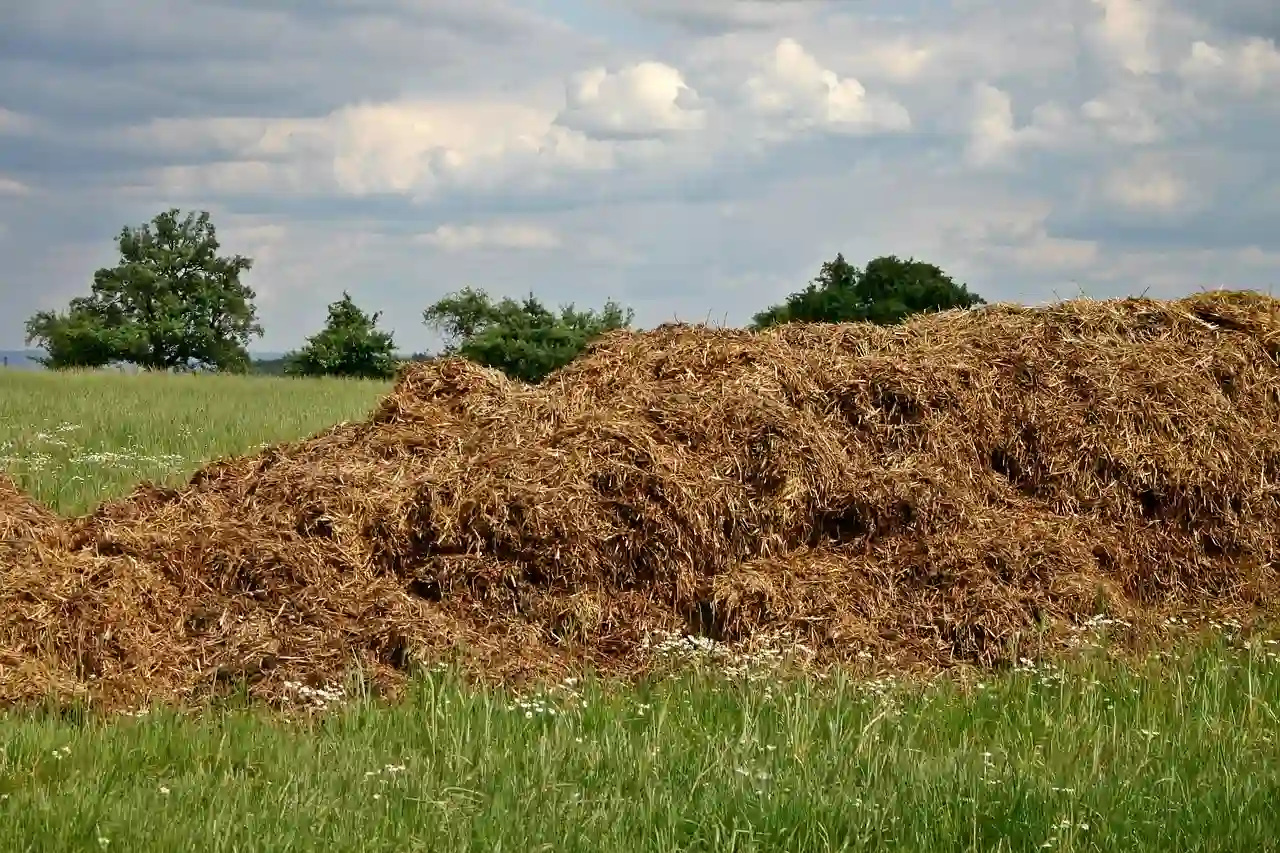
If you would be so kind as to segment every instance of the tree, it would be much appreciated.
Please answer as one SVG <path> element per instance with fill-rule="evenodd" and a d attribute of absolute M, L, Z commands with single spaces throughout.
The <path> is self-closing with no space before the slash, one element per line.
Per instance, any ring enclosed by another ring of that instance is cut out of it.
<path fill-rule="evenodd" d="M 912 314 L 973 307 L 986 302 L 963 284 L 957 284 L 937 266 L 912 259 L 904 261 L 895 256 L 879 257 L 868 263 L 865 272 L 850 264 L 839 253 L 834 260 L 823 264 L 819 274 L 804 290 L 790 295 L 785 302 L 754 315 L 752 327 L 757 330 L 789 322 L 839 323 L 865 321 L 886 325 L 899 323 Z"/>
<path fill-rule="evenodd" d="M 561 307 L 558 314 L 549 310 L 531 294 L 520 302 L 507 297 L 496 303 L 485 293 L 468 287 L 447 296 L 424 311 L 424 320 L 427 325 L 444 333 L 449 340 L 445 351 L 503 371 L 507 376 L 529 382 L 538 382 L 579 355 L 594 338 L 610 330 L 629 328 L 635 314 L 609 299 L 601 311 L 577 311 L 572 304 Z"/>
<path fill-rule="evenodd" d="M 26 322 L 27 344 L 39 340 L 47 355 L 33 359 L 47 368 L 56 370 L 101 367 L 120 360 L 119 355 L 126 345 L 125 337 L 120 333 L 119 312 L 113 311 L 89 298 L 78 297 L 71 300 L 68 312 L 62 316 L 49 311 L 39 312 Z"/>
<path fill-rule="evenodd" d="M 376 325 L 382 313 L 366 314 L 357 307 L 348 293 L 344 291 L 342 299 L 329 305 L 327 323 L 323 330 L 307 339 L 307 343 L 301 350 L 286 356 L 284 369 L 286 374 L 300 376 L 316 376 L 325 375 L 372 379 L 385 379 L 394 376 L 397 367 L 392 334 L 377 330 Z"/>
<path fill-rule="evenodd" d="M 220 257 L 216 230 L 207 211 L 179 218 L 179 210 L 170 209 L 137 228 L 124 227 L 117 238 L 120 263 L 94 272 L 91 296 L 72 299 L 67 313 L 39 312 L 26 322 L 27 344 L 38 342 L 49 355 L 40 362 L 51 368 L 90 367 L 125 361 L 150 370 L 214 369 L 241 373 L 249 367 L 248 338 L 262 335 L 253 304 L 256 294 L 239 280 L 253 265 L 250 259 L 239 255 Z"/>

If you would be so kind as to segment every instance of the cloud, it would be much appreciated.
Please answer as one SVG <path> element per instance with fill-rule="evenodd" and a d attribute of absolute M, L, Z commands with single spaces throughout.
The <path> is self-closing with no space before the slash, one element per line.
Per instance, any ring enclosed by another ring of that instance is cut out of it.
<path fill-rule="evenodd" d="M 857 79 L 839 76 L 823 66 L 795 40 L 786 37 L 778 42 L 770 57 L 759 71 L 748 79 L 744 86 L 746 101 L 756 113 L 770 121 L 778 121 L 790 131 L 815 128 L 854 133 L 909 130 L 911 126 L 910 115 L 902 105 L 887 97 L 870 95 Z"/>
<path fill-rule="evenodd" d="M 1223 48 L 1201 40 L 1193 43 L 1189 54 L 1178 70 L 1181 75 L 1194 86 L 1213 91 L 1226 91 L 1250 96 L 1265 93 L 1280 94 L 1280 53 L 1274 40 L 1254 37 Z"/>
<path fill-rule="evenodd" d="M 699 35 L 716 35 L 745 29 L 770 31 L 780 27 L 802 23 L 824 8 L 826 4 L 812 0 L 605 0 L 620 5 L 624 5 L 633 13 Z"/>
<path fill-rule="evenodd" d="M 329 118 L 325 131 L 333 146 L 334 178 L 344 191 L 355 193 L 397 192 L 423 195 L 456 185 L 481 188 L 538 177 L 532 170 L 581 169 L 609 169 L 613 163 L 609 148 L 591 143 L 584 135 L 555 126 L 549 112 L 520 104 L 499 101 L 490 103 L 394 103 L 347 108 Z"/>
<path fill-rule="evenodd" d="M 166 191 L 183 195 L 338 194 L 357 196 L 391 194 L 426 199 L 445 193 L 537 186 L 559 171 L 599 171 L 615 166 L 614 149 L 555 123 L 553 111 L 525 103 L 496 99 L 454 102 L 415 100 L 350 105 L 315 119 L 267 119 L 161 120 L 123 133 L 120 139 L 130 144 L 145 144 L 162 154 L 181 155 L 194 149 L 207 153 L 200 163 L 180 163 L 148 171 L 144 179 Z"/>
<path fill-rule="evenodd" d="M 1111 90 L 1089 100 L 1082 105 L 1080 111 L 1081 117 L 1108 140 L 1125 146 L 1146 145 L 1160 141 L 1167 134 L 1161 117 L 1153 107 L 1159 100 L 1158 95 L 1145 86 L 1137 85 Z"/>
<path fill-rule="evenodd" d="M 21 196 L 26 196 L 31 194 L 31 188 L 16 179 L 0 174 L 0 195 Z"/>
<path fill-rule="evenodd" d="M 1161 70 L 1161 62 L 1150 44 L 1156 13 L 1151 0 L 1092 0 L 1102 10 L 1102 18 L 1098 30 L 1098 37 L 1104 48 L 1125 71 L 1134 74 L 1152 74 Z"/>
<path fill-rule="evenodd" d="M 1280 8 L 1271 0 L 1231 0 L 1227 2 L 1204 3 L 1200 0 L 1175 0 L 1175 7 L 1187 14 L 1193 15 L 1207 27 L 1233 38 L 1246 37 L 1260 37 L 1275 40 L 1280 39 Z"/>
<path fill-rule="evenodd" d="M 1168 213 L 1183 207 L 1189 200 L 1190 189 L 1184 179 L 1174 171 L 1152 166 L 1113 169 L 1105 178 L 1103 184 L 1103 194 L 1107 200 L 1129 211 L 1156 213 Z"/>
<path fill-rule="evenodd" d="M 978 168 L 998 168 L 1015 166 L 1019 151 L 1037 147 L 1065 146 L 1080 143 L 1083 128 L 1078 117 L 1056 103 L 1039 104 L 1032 112 L 1028 122 L 1019 127 L 1015 116 L 1012 98 L 1008 92 L 984 82 L 976 85 L 973 92 L 966 157 L 968 164 Z M 1090 119 L 1090 105 L 1086 104 L 1081 112 Z"/>
<path fill-rule="evenodd" d="M 679 70 L 661 62 L 645 61 L 612 73 L 603 68 L 596 68 L 576 75 L 567 88 L 567 105 L 556 117 L 557 124 L 599 139 L 626 139 L 647 138 L 700 129 L 705 126 L 706 114 L 698 105 L 698 94 L 686 84 Z"/>
<path fill-rule="evenodd" d="M 537 225 L 519 224 L 498 224 L 494 225 L 442 225 L 416 238 L 419 242 L 449 251 L 470 251 L 489 248 L 523 250 L 539 250 L 559 248 L 562 244 L 560 236 L 551 229 Z"/>
<path fill-rule="evenodd" d="M 1222 280 L 1264 288 L 1280 277 L 1280 170 L 1272 153 L 1280 125 L 1276 6 L 1262 0 L 1213 5 L 1187 0 L 985 0 L 906 4 L 833 0 L 431 0 L 212 0 L 45 0 L 14 7 L 0 30 L 0 346 L 20 345 L 23 319 L 86 291 L 95 268 L 113 262 L 115 234 L 170 206 L 211 211 L 226 251 L 249 254 L 269 351 L 293 348 L 324 321 L 325 306 L 347 290 L 367 309 L 382 311 L 406 350 L 432 346 L 420 312 L 445 293 L 472 284 L 500 296 L 536 293 L 549 304 L 597 305 L 612 297 L 635 307 L 642 326 L 676 318 L 738 322 L 802 286 L 838 251 L 862 264 L 878 254 L 913 255 L 937 263 L 989 299 L 1041 302 L 1061 293 L 1178 295 Z"/>

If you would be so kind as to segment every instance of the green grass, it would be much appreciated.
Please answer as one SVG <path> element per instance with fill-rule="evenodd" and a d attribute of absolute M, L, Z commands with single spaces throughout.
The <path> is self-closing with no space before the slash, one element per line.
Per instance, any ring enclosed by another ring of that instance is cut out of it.
<path fill-rule="evenodd" d="M 404 702 L 391 706 L 358 697 L 310 720 L 286 720 L 257 708 L 211 708 L 194 715 L 156 711 L 141 717 L 0 712 L 0 851 L 256 851 L 747 851 L 891 850 L 896 851 L 1274 851 L 1280 820 L 1280 647 L 1273 642 L 1242 650 L 1240 637 L 1223 636 L 1136 667 L 1119 665 L 1098 650 L 1058 671 L 1043 667 L 995 675 L 978 689 L 962 691 L 951 679 L 926 686 L 848 680 L 734 679 L 711 671 L 634 686 L 566 686 L 524 699 L 459 684 L 444 673 L 424 675 Z M 210 377 L 49 376 L 0 372 L 0 453 L 21 484 L 64 512 L 78 512 L 144 478 L 179 479 L 213 456 L 250 450 L 261 442 L 297 438 L 365 413 L 387 386 L 362 383 Z M 94 464 L 94 454 L 132 454 L 132 465 Z"/>
<path fill-rule="evenodd" d="M 443 674 L 423 677 L 406 701 L 391 707 L 360 700 L 309 721 L 287 722 L 259 711 L 231 710 L 184 716 L 162 713 L 118 720 L 11 717 L 0 723 L 0 849 L 66 851 L 108 848 L 128 851 L 535 850 L 605 853 L 754 850 L 1259 851 L 1273 849 L 1280 804 L 1280 776 L 1276 772 L 1280 669 L 1265 654 L 1231 651 L 1224 645 L 1135 671 L 1098 660 L 1061 671 L 1043 669 L 1007 674 L 969 696 L 945 681 L 923 688 L 880 682 L 753 681 L 687 677 L 624 689 L 562 689 L 525 702 L 459 685 Z"/>
<path fill-rule="evenodd" d="M 62 514 L 84 513 L 105 498 L 119 497 L 143 479 L 170 485 L 181 483 L 204 463 L 226 455 L 250 452 L 261 443 L 301 439 L 343 421 L 363 418 L 391 384 L 343 380 L 193 375 L 125 375 L 107 372 L 66 374 L 0 370 L 0 470 L 9 473 L 21 488 Z"/>

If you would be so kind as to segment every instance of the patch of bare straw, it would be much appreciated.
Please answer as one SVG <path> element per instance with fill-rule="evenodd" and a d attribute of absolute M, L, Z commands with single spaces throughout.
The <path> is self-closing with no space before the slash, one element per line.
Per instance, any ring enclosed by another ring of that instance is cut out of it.
<path fill-rule="evenodd" d="M 0 472 L 0 559 L 7 555 L 11 558 L 18 549 L 27 546 L 56 527 L 58 520 L 51 511 L 20 491 L 11 478 Z"/>
<path fill-rule="evenodd" d="M 684 326 L 610 335 L 541 386 L 526 386 L 461 360 L 411 366 L 368 421 L 209 466 L 181 490 L 140 489 L 19 554 L 0 574 L 0 700 L 19 701 L 57 692 L 90 695 L 111 705 L 201 697 L 243 677 L 265 699 L 342 681 L 354 666 L 393 690 L 413 664 L 457 657 L 481 677 L 563 676 L 586 665 L 627 674 L 651 665 L 644 638 L 675 632 L 732 643 L 785 632 L 812 651 L 815 664 L 874 659 L 900 666 L 1001 665 L 1078 641 L 1075 629 L 1102 613 L 1147 632 L 1178 612 L 1264 613 L 1274 607 L 1280 521 L 1280 303 L 1254 294 L 1215 292 L 1177 301 L 1068 302 L 1045 308 L 998 306 L 915 318 L 901 327 L 794 325 L 761 334 Z"/>

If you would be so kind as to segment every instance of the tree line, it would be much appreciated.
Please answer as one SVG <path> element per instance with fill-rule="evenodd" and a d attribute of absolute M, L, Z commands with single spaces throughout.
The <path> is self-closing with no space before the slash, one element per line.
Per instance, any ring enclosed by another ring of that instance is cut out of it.
<path fill-rule="evenodd" d="M 241 255 L 224 256 L 208 211 L 186 214 L 171 208 L 141 226 L 123 228 L 116 239 L 120 261 L 94 272 L 90 295 L 73 298 L 65 311 L 40 311 L 26 322 L 27 344 L 38 344 L 47 354 L 38 361 L 50 369 L 96 368 L 123 363 L 158 371 L 278 372 L 287 375 L 390 379 L 400 365 L 392 334 L 377 328 L 382 314 L 363 311 L 347 292 L 329 306 L 326 324 L 299 349 L 274 362 L 255 365 L 247 351 L 250 339 L 264 335 L 254 303 L 256 292 L 241 280 L 254 261 Z M 576 358 L 594 338 L 608 331 L 631 328 L 634 312 L 610 299 L 601 309 L 580 310 L 571 304 L 552 310 L 535 297 L 495 300 L 483 291 L 467 286 L 424 309 L 423 322 L 446 338 L 443 354 L 460 356 L 501 370 L 510 377 L 534 383 Z M 912 314 L 978 306 L 985 301 L 931 263 L 892 256 L 877 257 L 859 269 L 838 253 L 804 289 L 752 317 L 752 330 L 793 322 L 850 322 L 899 323 Z"/>

